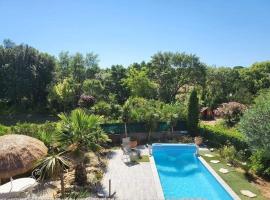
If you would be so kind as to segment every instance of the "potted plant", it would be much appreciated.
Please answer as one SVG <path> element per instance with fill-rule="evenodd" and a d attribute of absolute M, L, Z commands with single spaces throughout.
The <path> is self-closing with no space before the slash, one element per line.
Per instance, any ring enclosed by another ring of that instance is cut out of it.
<path fill-rule="evenodd" d="M 194 143 L 199 146 L 203 143 L 203 138 L 200 136 L 196 136 L 194 139 Z"/>
<path fill-rule="evenodd" d="M 137 138 L 133 136 L 134 137 L 130 137 L 130 141 L 129 144 L 130 148 L 134 148 L 138 145 Z"/>

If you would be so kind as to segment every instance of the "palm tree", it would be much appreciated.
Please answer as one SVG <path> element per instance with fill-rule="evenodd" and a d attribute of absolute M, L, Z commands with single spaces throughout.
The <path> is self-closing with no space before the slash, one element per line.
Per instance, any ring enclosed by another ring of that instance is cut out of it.
<path fill-rule="evenodd" d="M 61 184 L 61 195 L 63 199 L 64 197 L 65 192 L 64 181 L 64 171 L 71 165 L 67 158 L 62 155 L 64 152 L 61 153 L 52 155 L 47 157 L 40 161 L 38 165 L 40 170 L 40 178 L 43 180 L 49 178 L 53 179 L 60 178 Z"/>
<path fill-rule="evenodd" d="M 61 120 L 62 134 L 62 142 L 67 145 L 73 145 L 77 148 L 82 149 L 86 149 L 97 150 L 101 148 L 101 144 L 110 141 L 108 137 L 101 128 L 100 126 L 101 120 L 102 122 L 102 117 L 94 115 L 89 115 L 85 113 L 86 112 L 81 109 L 75 109 L 77 110 L 73 110 L 69 116 L 63 113 L 58 115 L 59 116 Z"/>

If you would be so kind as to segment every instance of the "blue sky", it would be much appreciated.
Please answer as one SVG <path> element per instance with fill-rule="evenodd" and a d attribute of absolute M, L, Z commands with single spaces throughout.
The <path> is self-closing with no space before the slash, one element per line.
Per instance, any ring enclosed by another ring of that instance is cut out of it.
<path fill-rule="evenodd" d="M 8 37 L 17 43 L 26 43 L 40 50 L 56 55 L 63 50 L 73 53 L 78 52 L 86 53 L 92 51 L 99 54 L 101 67 L 109 67 L 113 64 L 122 64 L 126 66 L 134 62 L 148 61 L 155 52 L 162 51 L 178 51 L 195 54 L 200 57 L 202 61 L 210 65 L 225 66 L 234 66 L 238 65 L 247 66 L 257 61 L 270 60 L 270 0 L 138 0 L 134 1 L 128 0 L 25 0 L 0 0 L 0 41 Z"/>

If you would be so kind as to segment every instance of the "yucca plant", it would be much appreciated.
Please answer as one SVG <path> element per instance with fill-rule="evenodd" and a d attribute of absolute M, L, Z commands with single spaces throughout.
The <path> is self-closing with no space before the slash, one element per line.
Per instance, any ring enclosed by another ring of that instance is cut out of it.
<path fill-rule="evenodd" d="M 86 149 L 97 150 L 101 148 L 101 144 L 110 141 L 108 137 L 101 128 L 100 126 L 101 120 L 102 122 L 102 117 L 94 115 L 89 115 L 84 111 L 81 109 L 77 109 L 72 111 L 70 115 L 67 115 L 63 113 L 58 115 L 61 120 L 62 138 L 62 142 L 67 145 L 73 145 L 80 149 Z"/>
<path fill-rule="evenodd" d="M 65 192 L 64 181 L 64 172 L 71 164 L 68 159 L 67 157 L 63 156 L 64 151 L 63 153 L 55 154 L 51 155 L 45 158 L 38 163 L 38 167 L 40 170 L 40 178 L 41 180 L 48 179 L 53 179 L 60 178 L 61 184 L 61 195 L 63 199 L 64 197 Z"/>

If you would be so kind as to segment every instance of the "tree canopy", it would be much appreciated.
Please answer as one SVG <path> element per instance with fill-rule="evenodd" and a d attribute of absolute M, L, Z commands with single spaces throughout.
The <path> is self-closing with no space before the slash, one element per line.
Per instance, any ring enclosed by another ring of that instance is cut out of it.
<path fill-rule="evenodd" d="M 134 63 L 127 67 L 120 65 L 116 65 L 106 68 L 99 66 L 99 56 L 93 52 L 87 53 L 84 55 L 80 53 L 71 54 L 67 51 L 61 52 L 57 58 L 46 53 L 40 52 L 34 48 L 24 44 L 18 45 L 10 40 L 4 40 L 3 45 L 0 46 L 0 112 L 8 112 L 14 107 L 13 112 L 30 110 L 35 111 L 46 110 L 47 112 L 56 111 L 70 111 L 79 106 L 79 102 L 81 95 L 92 96 L 94 104 L 103 101 L 111 105 L 123 105 L 128 98 L 133 97 L 142 97 L 148 99 L 158 100 L 165 103 L 172 104 L 179 102 L 187 105 L 189 96 L 192 90 L 196 89 L 198 96 L 200 106 L 208 106 L 212 108 L 216 108 L 223 103 L 234 101 L 247 105 L 252 104 L 254 98 L 262 91 L 270 87 L 270 62 L 260 62 L 255 63 L 250 67 L 237 66 L 233 68 L 227 67 L 216 67 L 208 66 L 200 61 L 199 57 L 193 54 L 189 54 L 178 52 L 159 52 L 153 55 L 149 62 Z"/>

